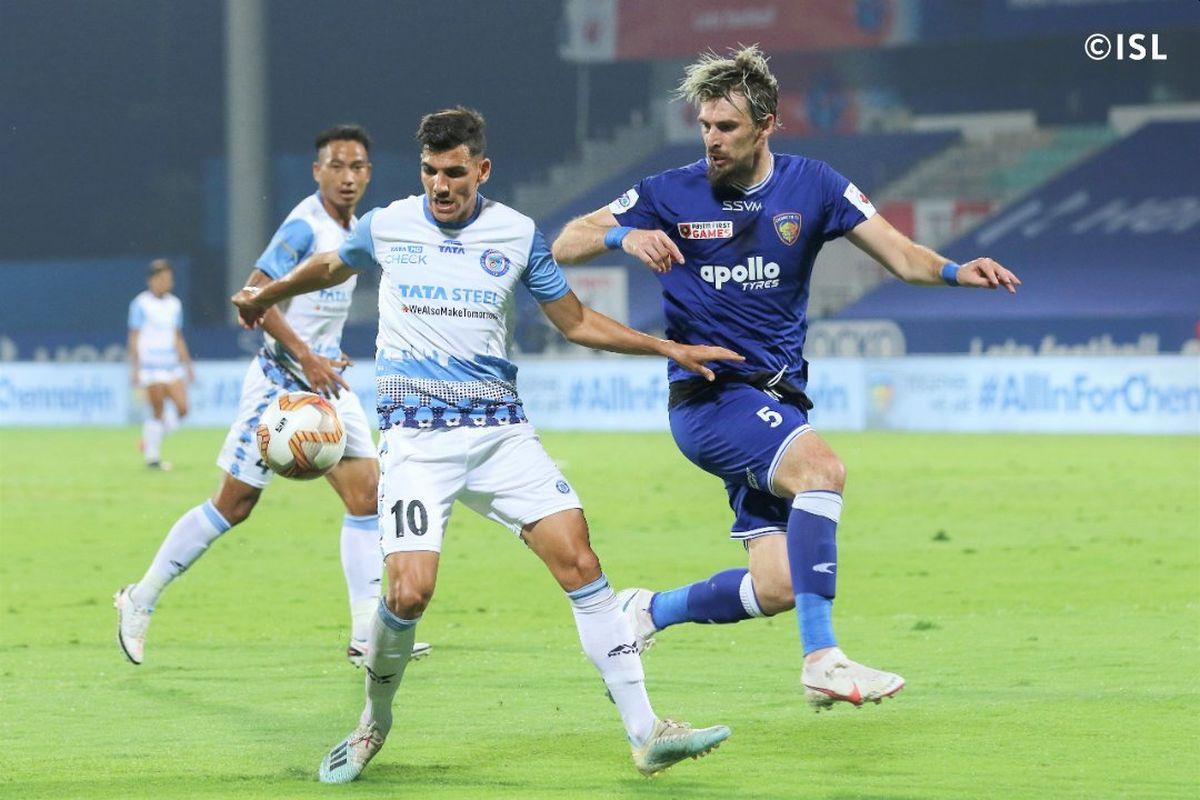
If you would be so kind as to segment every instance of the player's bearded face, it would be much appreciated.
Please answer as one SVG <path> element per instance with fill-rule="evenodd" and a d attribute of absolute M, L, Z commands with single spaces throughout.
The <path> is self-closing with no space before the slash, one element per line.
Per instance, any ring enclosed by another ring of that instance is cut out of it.
<path fill-rule="evenodd" d="M 365 192 L 371 177 L 371 167 L 365 147 L 359 142 L 351 140 L 334 140 L 319 151 L 317 161 L 313 166 L 313 176 L 326 203 L 334 207 L 351 213 Z"/>
<path fill-rule="evenodd" d="M 457 223 L 468 219 L 475 210 L 478 188 L 490 175 L 490 160 L 480 155 L 472 155 L 465 144 L 440 152 L 434 152 L 426 148 L 421 151 L 421 178 L 426 194 L 431 214 L 440 222 Z"/>
<path fill-rule="evenodd" d="M 701 102 L 698 116 L 708 164 L 707 176 L 712 186 L 727 186 L 733 184 L 749 184 L 755 168 L 757 151 L 760 145 L 765 143 L 762 127 L 755 125 L 748 111 L 745 99 L 740 94 L 733 94 L 732 99 L 720 98 Z"/>

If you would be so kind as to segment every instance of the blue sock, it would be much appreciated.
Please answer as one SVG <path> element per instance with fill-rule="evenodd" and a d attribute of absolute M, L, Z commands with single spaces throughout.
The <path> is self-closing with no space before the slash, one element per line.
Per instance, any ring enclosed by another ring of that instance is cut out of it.
<path fill-rule="evenodd" d="M 831 491 L 807 491 L 796 495 L 788 522 L 787 539 L 790 570 L 803 649 L 806 655 L 816 650 L 836 646 L 832 625 L 832 608 L 836 585 L 837 552 L 836 547 L 836 529 L 842 507 L 842 495 Z"/>
<path fill-rule="evenodd" d="M 683 622 L 712 623 L 725 624 L 763 615 L 754 593 L 752 580 L 746 568 L 736 568 L 720 572 L 705 580 L 675 589 L 656 593 L 650 603 L 650 612 L 656 627 L 660 629 Z"/>

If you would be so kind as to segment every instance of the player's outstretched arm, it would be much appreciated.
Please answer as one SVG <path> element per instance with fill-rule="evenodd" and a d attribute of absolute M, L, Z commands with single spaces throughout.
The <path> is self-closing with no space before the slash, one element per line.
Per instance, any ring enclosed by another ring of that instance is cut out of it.
<path fill-rule="evenodd" d="M 261 287 L 248 285 L 230 298 L 238 310 L 241 323 L 245 328 L 252 328 L 259 324 L 266 310 L 277 303 L 295 296 L 342 283 L 355 273 L 350 267 L 343 263 L 336 250 L 312 255 L 280 279 L 274 280 Z"/>
<path fill-rule="evenodd" d="M 350 389 L 339 371 L 351 364 L 348 358 L 329 359 L 314 353 L 289 324 L 277 304 L 265 311 L 259 323 L 262 329 L 279 343 L 294 357 L 304 373 L 305 382 L 312 391 L 327 397 L 339 397 L 341 388 Z M 271 277 L 259 269 L 253 269 L 245 286 L 260 289 L 271 282 Z"/>
<path fill-rule="evenodd" d="M 716 376 L 704 363 L 712 361 L 743 361 L 745 357 L 721 347 L 683 344 L 650 336 L 630 328 L 582 304 L 572 291 L 560 298 L 541 305 L 543 312 L 569 341 L 589 348 L 634 355 L 662 355 L 675 361 L 682 367 L 711 381 Z"/>
<path fill-rule="evenodd" d="M 684 264 L 684 257 L 674 242 L 663 231 L 622 228 L 613 214 L 606 206 L 589 214 L 575 219 L 568 223 L 552 245 L 552 254 L 558 263 L 567 265 L 584 263 L 611 249 L 618 247 L 641 261 L 653 271 L 661 273 L 668 272 L 675 263 Z"/>
<path fill-rule="evenodd" d="M 917 244 L 892 226 L 881 215 L 877 214 L 851 230 L 846 236 L 850 241 L 899 278 L 909 283 L 934 286 L 952 285 L 995 289 L 1004 286 L 1013 295 L 1021 282 L 1015 274 L 990 258 L 980 258 L 958 265 L 930 249 Z"/>

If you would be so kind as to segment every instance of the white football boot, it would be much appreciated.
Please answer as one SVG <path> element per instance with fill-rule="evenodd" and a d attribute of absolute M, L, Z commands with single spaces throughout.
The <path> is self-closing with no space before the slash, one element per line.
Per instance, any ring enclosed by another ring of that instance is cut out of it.
<path fill-rule="evenodd" d="M 651 776 L 686 758 L 699 758 L 719 746 L 732 733 L 728 727 L 721 725 L 697 729 L 684 722 L 678 722 L 668 719 L 658 719 L 655 723 L 652 733 L 641 746 L 632 748 L 632 754 L 635 765 L 642 775 Z"/>
<path fill-rule="evenodd" d="M 320 764 L 318 776 L 321 783 L 339 784 L 351 782 L 359 776 L 369 761 L 377 754 L 384 744 L 385 736 L 372 722 L 360 725 L 348 736 L 332 748 Z"/>
<path fill-rule="evenodd" d="M 834 647 L 813 664 L 805 663 L 802 676 L 808 702 L 818 711 L 832 707 L 835 702 L 844 701 L 858 707 L 867 702 L 880 703 L 883 699 L 893 696 L 904 687 L 905 681 L 901 676 L 871 668 L 848 659 L 839 648 Z"/>
<path fill-rule="evenodd" d="M 652 590 L 641 588 L 630 588 L 618 592 L 616 596 L 622 614 L 626 617 L 635 635 L 635 640 L 639 647 L 639 652 L 644 652 L 654 645 L 655 641 L 654 636 L 658 631 L 654 624 L 650 610 L 650 603 L 654 595 Z"/>
<path fill-rule="evenodd" d="M 347 660 L 356 668 L 362 667 L 365 663 L 368 650 L 368 644 L 366 640 L 351 639 L 346 651 Z M 430 654 L 432 650 L 432 644 L 424 642 L 414 642 L 411 659 L 418 660 Z"/>
<path fill-rule="evenodd" d="M 117 641 L 127 659 L 136 666 L 143 662 L 145 636 L 153 610 L 135 604 L 130 595 L 133 584 L 124 587 L 113 595 L 113 604 L 118 616 Z"/>

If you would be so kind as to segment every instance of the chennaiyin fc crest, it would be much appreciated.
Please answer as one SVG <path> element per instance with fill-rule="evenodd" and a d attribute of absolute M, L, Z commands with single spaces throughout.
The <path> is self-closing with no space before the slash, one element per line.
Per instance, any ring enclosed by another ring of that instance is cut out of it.
<path fill-rule="evenodd" d="M 779 237 L 786 245 L 791 246 L 796 242 L 799 236 L 801 224 L 801 215 L 797 212 L 785 212 L 775 215 L 773 218 L 774 227 Z"/>

